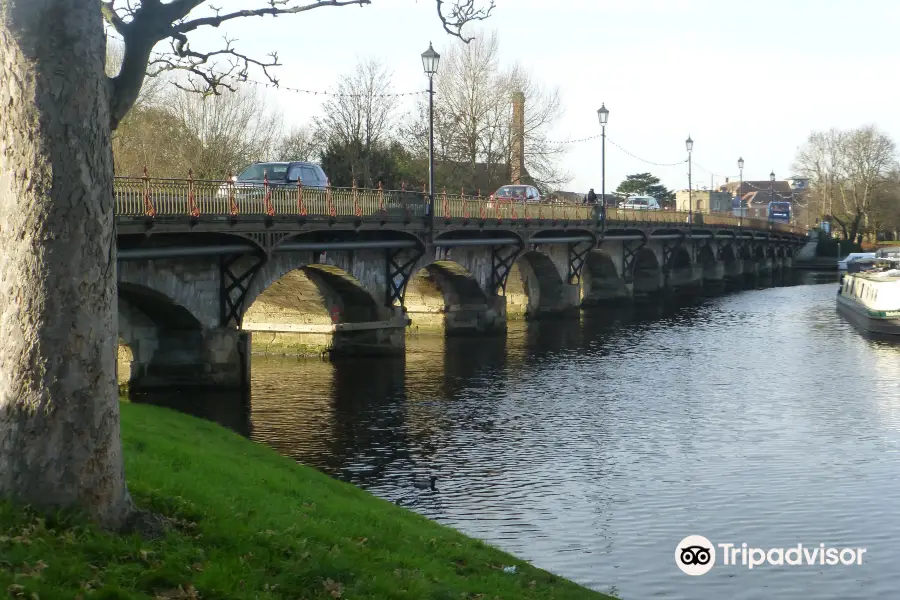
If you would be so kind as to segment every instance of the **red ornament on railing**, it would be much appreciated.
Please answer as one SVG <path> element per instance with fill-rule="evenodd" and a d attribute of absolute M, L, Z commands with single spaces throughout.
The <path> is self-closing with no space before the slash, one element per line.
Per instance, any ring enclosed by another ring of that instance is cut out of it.
<path fill-rule="evenodd" d="M 358 190 L 355 177 L 352 181 L 352 192 L 354 209 L 354 213 L 357 217 L 361 217 L 362 215 L 358 194 Z"/>
<path fill-rule="evenodd" d="M 461 188 L 461 195 L 463 203 L 463 216 L 465 219 L 469 219 L 468 203 L 467 198 L 464 191 L 464 188 Z"/>
<path fill-rule="evenodd" d="M 298 176 L 297 185 L 298 211 L 301 216 L 307 216 L 307 211 L 304 200 L 303 195 L 303 189 L 302 180 Z"/>
<path fill-rule="evenodd" d="M 450 209 L 449 200 L 446 192 L 446 188 L 443 188 L 442 197 L 442 203 L 444 216 L 445 220 L 450 218 Z"/>
<path fill-rule="evenodd" d="M 234 184 L 233 175 L 231 171 L 229 171 L 227 177 L 227 186 L 230 205 L 230 212 L 231 216 L 236 217 L 239 212 L 239 208 L 237 203 L 235 199 L 234 190 Z"/>
<path fill-rule="evenodd" d="M 330 217 L 336 217 L 336 209 L 334 204 L 331 185 L 330 180 L 326 180 L 326 201 L 328 210 Z"/>
<path fill-rule="evenodd" d="M 268 180 L 267 175 L 267 171 L 264 171 L 264 185 L 265 195 L 264 199 L 266 214 L 271 217 L 275 215 L 275 211 L 271 201 L 271 191 Z"/>
<path fill-rule="evenodd" d="M 514 219 L 518 219 L 518 217 L 517 212 L 515 207 L 516 203 L 514 199 L 511 199 L 510 203 L 511 205 L 511 218 Z"/>
<path fill-rule="evenodd" d="M 483 201 L 480 192 L 479 188 L 477 199 L 478 197 L 479 211 L 480 215 L 480 219 L 483 220 L 486 218 L 486 212 L 485 207 L 486 203 Z"/>
<path fill-rule="evenodd" d="M 383 216 L 386 214 L 386 208 L 385 203 L 383 186 L 383 182 L 379 181 L 378 186 L 379 209 Z"/>
<path fill-rule="evenodd" d="M 189 169 L 189 176 L 188 181 L 189 191 L 188 198 L 189 208 L 189 212 L 191 217 L 195 218 L 199 217 L 200 212 L 195 200 L 194 185 L 194 181 L 193 176 L 192 169 Z"/>
<path fill-rule="evenodd" d="M 542 220 L 543 218 L 542 212 L 543 204 L 544 203 L 539 203 L 538 206 L 538 220 Z"/>
<path fill-rule="evenodd" d="M 148 169 L 144 166 L 143 172 L 144 194 L 144 208 L 146 216 L 155 217 L 157 212 L 151 201 L 151 196 L 149 178 Z"/>

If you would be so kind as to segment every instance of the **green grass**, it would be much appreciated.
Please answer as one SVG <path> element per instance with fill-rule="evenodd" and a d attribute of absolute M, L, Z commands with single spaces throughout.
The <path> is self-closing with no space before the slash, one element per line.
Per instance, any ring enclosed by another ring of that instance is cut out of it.
<path fill-rule="evenodd" d="M 156 541 L 104 533 L 74 514 L 45 519 L 28 510 L 0 503 L 0 593 L 13 598 L 68 599 L 170 598 L 235 599 L 476 599 L 573 599 L 608 598 L 541 570 L 478 541 L 296 463 L 212 423 L 153 406 L 122 403 L 122 423 L 127 479 L 137 504 L 175 520 L 178 526 Z M 501 571 L 507 564 L 518 567 L 515 575 Z"/>

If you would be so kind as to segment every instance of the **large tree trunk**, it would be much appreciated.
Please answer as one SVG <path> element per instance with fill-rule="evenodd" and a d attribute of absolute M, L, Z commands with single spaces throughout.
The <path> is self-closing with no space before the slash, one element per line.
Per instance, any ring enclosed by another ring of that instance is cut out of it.
<path fill-rule="evenodd" d="M 134 510 L 124 479 L 115 370 L 116 322 L 116 261 L 112 196 L 113 177 L 107 80 L 104 75 L 105 40 L 98 0 L 0 0 L 0 271 L 0 496 L 45 509 L 80 506 L 104 526 L 116 529 L 125 525 Z"/>

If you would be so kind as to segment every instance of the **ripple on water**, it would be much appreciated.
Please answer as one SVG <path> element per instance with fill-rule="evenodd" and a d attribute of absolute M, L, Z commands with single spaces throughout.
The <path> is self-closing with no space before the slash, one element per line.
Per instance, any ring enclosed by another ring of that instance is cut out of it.
<path fill-rule="evenodd" d="M 900 502 L 900 347 L 865 340 L 835 314 L 833 284 L 756 290 L 715 298 L 649 319 L 625 315 L 588 316 L 580 323 L 514 324 L 504 340 L 411 339 L 406 362 L 357 361 L 341 365 L 253 358 L 253 437 L 291 456 L 388 498 L 414 502 L 413 510 L 499 546 L 546 569 L 602 591 L 613 589 L 623 598 L 892 598 L 900 584 L 896 508 Z M 704 577 L 686 577 L 672 564 L 675 545 L 688 534 L 701 534 L 714 541 L 765 547 L 820 544 L 867 547 L 866 564 L 860 567 L 715 568 Z M 435 473 L 439 492 L 413 490 L 412 477 Z"/>

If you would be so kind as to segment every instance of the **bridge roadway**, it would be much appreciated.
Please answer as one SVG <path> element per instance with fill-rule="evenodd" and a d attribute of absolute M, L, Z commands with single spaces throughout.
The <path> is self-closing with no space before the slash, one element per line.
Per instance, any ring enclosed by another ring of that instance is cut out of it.
<path fill-rule="evenodd" d="M 666 211 L 627 211 L 576 204 L 523 204 L 442 192 L 436 195 L 433 209 L 422 192 L 265 186 L 244 188 L 231 182 L 117 177 L 115 195 L 118 253 L 120 368 L 133 391 L 184 386 L 248 387 L 251 352 L 297 355 L 329 350 L 332 355 L 403 353 L 406 326 L 444 331 L 447 335 L 504 333 L 507 319 L 576 315 L 580 307 L 646 298 L 666 291 L 684 293 L 739 278 L 763 276 L 792 265 L 792 255 L 805 240 L 805 233 L 788 225 L 730 216 Z"/>

